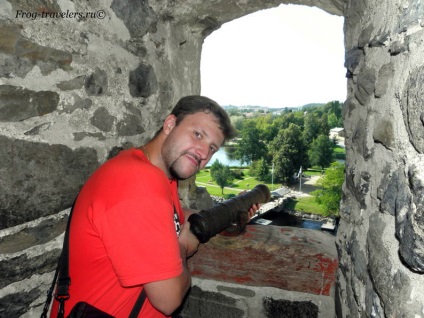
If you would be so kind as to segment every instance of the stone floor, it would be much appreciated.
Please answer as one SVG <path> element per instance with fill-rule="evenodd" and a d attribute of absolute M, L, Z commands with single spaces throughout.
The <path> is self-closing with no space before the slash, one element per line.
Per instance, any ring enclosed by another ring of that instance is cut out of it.
<path fill-rule="evenodd" d="M 204 285 L 204 281 L 214 285 L 216 290 L 228 290 L 230 285 L 235 289 L 250 290 L 244 298 L 238 295 L 235 307 L 244 314 L 229 315 L 233 307 L 226 305 L 222 305 L 228 307 L 220 317 L 269 317 L 264 312 L 263 306 L 265 298 L 280 299 L 286 299 L 297 302 L 310 301 L 317 305 L 320 313 L 317 317 L 329 318 L 334 316 L 334 301 L 336 274 L 338 263 L 334 235 L 319 231 L 292 227 L 257 225 L 248 225 L 245 234 L 234 237 L 218 235 L 199 247 L 199 251 L 189 260 L 189 268 L 194 278 L 194 284 Z M 197 304 L 206 308 L 207 298 Z M 182 317 L 195 317 L 186 312 Z M 278 317 L 287 317 L 283 315 Z"/>
<path fill-rule="evenodd" d="M 281 288 L 287 290 L 330 296 L 335 283 L 336 272 L 338 265 L 336 250 L 334 243 L 334 236 L 319 231 L 288 227 L 282 227 L 255 225 L 248 225 L 246 234 L 235 237 L 230 237 L 222 235 L 218 235 L 205 244 L 201 245 L 197 254 L 189 260 L 189 266 L 193 276 L 254 286 L 264 286 Z"/>

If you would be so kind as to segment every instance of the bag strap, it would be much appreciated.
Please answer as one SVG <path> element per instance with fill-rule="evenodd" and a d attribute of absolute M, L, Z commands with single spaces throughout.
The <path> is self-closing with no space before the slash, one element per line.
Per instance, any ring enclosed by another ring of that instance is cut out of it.
<path fill-rule="evenodd" d="M 58 313 L 57 318 L 64 318 L 65 306 L 65 301 L 69 299 L 69 287 L 71 280 L 69 276 L 69 237 L 71 218 L 74 208 L 76 200 L 75 198 L 68 219 L 67 225 L 64 238 L 62 251 L 56 268 L 52 284 L 49 290 L 43 311 L 40 318 L 47 318 L 47 313 L 49 309 L 55 287 L 57 284 L 55 298 L 59 303 Z M 145 291 L 143 287 L 130 314 L 129 318 L 136 318 L 138 315 L 142 307 L 146 297 Z"/>
<path fill-rule="evenodd" d="M 141 309 L 146 298 L 146 295 L 144 287 L 143 288 L 140 294 L 137 299 L 135 304 L 129 316 L 129 318 L 136 318 L 138 315 Z"/>

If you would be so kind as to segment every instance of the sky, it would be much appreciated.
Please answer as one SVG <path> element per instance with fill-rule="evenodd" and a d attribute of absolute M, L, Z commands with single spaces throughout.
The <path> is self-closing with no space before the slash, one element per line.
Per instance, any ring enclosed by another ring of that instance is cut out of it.
<path fill-rule="evenodd" d="M 269 107 L 296 107 L 311 103 L 325 103 L 336 100 L 345 102 L 347 89 L 346 70 L 344 66 L 344 52 L 343 17 L 335 16 L 315 7 L 295 5 L 281 5 L 273 9 L 262 10 L 224 24 L 205 39 L 202 50 L 201 65 L 201 94 L 210 97 L 222 105 L 234 105 L 238 106 L 253 105 Z"/>

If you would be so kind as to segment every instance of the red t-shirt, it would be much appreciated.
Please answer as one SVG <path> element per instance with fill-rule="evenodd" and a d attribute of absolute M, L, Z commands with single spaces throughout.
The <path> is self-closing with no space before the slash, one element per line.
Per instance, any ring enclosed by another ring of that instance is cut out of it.
<path fill-rule="evenodd" d="M 181 274 L 183 269 L 174 219 L 174 205 L 182 225 L 184 217 L 178 196 L 177 181 L 168 179 L 162 170 L 152 165 L 140 150 L 131 149 L 124 151 L 101 166 L 89 179 L 80 192 L 73 212 L 70 230 L 70 240 L 69 271 L 71 279 L 69 290 L 70 298 L 65 304 L 65 317 L 78 301 L 84 301 L 116 317 L 128 317 L 140 293 L 144 283 L 172 278 Z M 155 309 L 147 298 L 138 317 L 166 317 Z M 57 305 L 55 301 L 51 317 L 56 317 Z"/>

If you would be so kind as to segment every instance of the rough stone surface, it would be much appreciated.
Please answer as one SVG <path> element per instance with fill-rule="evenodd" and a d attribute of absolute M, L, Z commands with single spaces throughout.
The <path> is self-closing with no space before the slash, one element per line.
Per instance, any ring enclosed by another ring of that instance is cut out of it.
<path fill-rule="evenodd" d="M 412 71 L 403 93 L 404 97 L 402 105 L 403 116 L 410 140 L 413 145 L 419 153 L 424 153 L 424 136 L 423 132 L 424 126 L 424 111 L 422 106 L 424 101 L 424 97 L 422 96 L 422 92 L 424 77 L 423 73 L 424 67 L 420 67 Z"/>
<path fill-rule="evenodd" d="M 335 276 L 338 265 L 334 243 L 334 237 L 328 234 L 314 231 L 288 227 L 264 226 L 257 226 L 249 225 L 244 235 L 233 237 L 218 235 L 199 248 L 199 255 L 194 256 L 189 263 L 190 270 L 196 277 L 236 283 L 248 286 L 269 286 L 291 291 L 330 296 L 334 294 Z M 202 254 L 208 257 L 202 258 Z"/>
<path fill-rule="evenodd" d="M 72 55 L 68 52 L 37 44 L 22 36 L 22 25 L 10 25 L 0 23 L 0 52 L 5 53 L 3 55 L 5 62 L 0 74 L 4 77 L 24 76 L 31 70 L 34 65 L 37 65 L 40 69 L 43 75 L 46 75 L 58 68 L 65 70 L 68 70 L 72 61 Z"/>
<path fill-rule="evenodd" d="M 153 68 L 149 65 L 142 64 L 134 70 L 130 72 L 129 79 L 129 89 L 131 96 L 136 97 L 148 97 L 157 90 L 157 80 Z"/>
<path fill-rule="evenodd" d="M 411 203 L 412 210 L 407 211 L 401 210 L 397 213 L 396 226 L 396 232 L 400 239 L 400 253 L 404 261 L 415 271 L 422 273 L 424 273 L 424 236 L 419 234 L 424 233 L 424 200 L 422 194 L 424 190 L 424 178 L 421 165 L 419 166 L 413 165 L 409 168 L 408 175 L 408 179 L 411 186 L 411 192 L 406 202 Z"/>
<path fill-rule="evenodd" d="M 264 298 L 264 307 L 266 311 L 266 316 L 269 318 L 275 317 L 288 318 L 313 318 L 318 317 L 319 310 L 317 306 L 311 302 L 292 302 L 285 300 L 275 300 L 272 298 Z"/>
<path fill-rule="evenodd" d="M 0 202 L 2 202 L 0 209 L 0 229 L 12 226 L 63 210 L 69 207 L 72 203 L 81 186 L 98 165 L 96 152 L 89 148 L 80 148 L 73 150 L 63 145 L 50 145 L 43 143 L 20 140 L 0 136 L 0 171 L 2 171 L 0 178 Z"/>
<path fill-rule="evenodd" d="M 218 235 L 200 247 L 198 252 L 188 260 L 188 266 L 194 278 L 194 283 L 182 310 L 182 317 L 199 317 L 210 318 L 219 316 L 226 317 L 253 317 L 257 318 L 280 317 L 330 318 L 335 316 L 334 301 L 337 264 L 334 236 L 319 231 L 288 227 L 248 225 L 245 234 L 238 236 L 230 236 Z"/>
<path fill-rule="evenodd" d="M 61 82 L 57 84 L 57 87 L 64 91 L 71 90 L 81 89 L 84 86 L 85 82 L 85 76 L 79 76 L 73 79 Z"/>
<path fill-rule="evenodd" d="M 422 64 L 419 57 L 424 51 L 420 18 L 423 10 L 418 1 L 410 1 L 400 9 L 392 1 L 349 1 L 345 13 L 345 45 L 347 54 L 348 80 L 348 97 L 343 114 L 346 135 L 347 171 L 341 206 L 341 220 L 336 241 L 339 258 L 336 303 L 337 317 L 423 317 L 422 285 L 423 255 L 422 250 L 423 232 L 421 195 L 423 176 L 418 167 L 423 167 L 422 146 L 423 125 L 421 118 Z"/>
<path fill-rule="evenodd" d="M 202 45 L 205 38 L 224 23 L 256 11 L 288 3 L 315 6 L 333 14 L 344 16 L 345 60 L 348 94 L 343 110 L 346 148 L 346 177 L 340 209 L 341 219 L 336 240 L 338 255 L 336 306 L 338 317 L 423 317 L 424 272 L 423 213 L 423 121 L 422 109 L 424 38 L 423 22 L 424 8 L 420 0 L 381 0 L 359 1 L 354 0 L 238 1 L 232 0 L 148 1 L 124 0 L 120 1 L 4 0 L 0 2 L 0 75 L 2 95 L 0 99 L 0 199 L 2 231 L 22 231 L 21 225 L 54 215 L 69 207 L 80 186 L 95 166 L 113 156 L 121 149 L 142 144 L 154 134 L 166 115 L 181 96 L 200 93 L 200 62 Z M 38 256 L 44 253 L 53 257 L 53 250 L 58 251 L 57 239 L 30 247 L 21 252 L 1 254 L 0 267 L 11 272 L 6 286 L 0 289 L 0 317 L 38 317 L 51 277 L 49 270 L 53 263 Z M 263 315 L 263 298 L 282 291 L 266 287 L 249 287 L 256 297 L 237 295 L 245 285 L 229 286 L 220 290 L 197 281 L 203 290 L 237 298 L 235 311 L 255 318 Z M 181 199 L 187 207 L 206 208 L 212 202 L 204 190 L 197 190 L 192 179 L 181 184 Z M 69 12 L 104 12 L 104 18 L 31 18 L 33 13 L 65 13 Z M 299 293 L 293 301 L 307 301 L 309 296 Z M 17 260 L 31 264 L 34 256 L 34 265 L 27 271 Z M 13 271 L 13 267 L 22 268 L 22 275 Z M 17 16 L 18 9 L 30 14 Z M 28 232 L 16 237 L 24 241 Z M 256 298 L 263 290 L 268 293 Z"/>
<path fill-rule="evenodd" d="M 119 135 L 124 136 L 131 136 L 138 135 L 144 132 L 145 130 L 141 123 L 141 118 L 138 116 L 131 114 L 124 114 L 123 119 L 118 122 L 117 125 L 117 131 Z"/>
<path fill-rule="evenodd" d="M 104 107 L 100 107 L 102 108 L 98 108 L 94 113 L 93 116 L 90 121 L 92 125 L 104 132 L 110 132 L 116 119 L 114 116 L 110 115 L 109 111 Z"/>
<path fill-rule="evenodd" d="M 149 30 L 154 31 L 154 27 L 157 22 L 157 18 L 155 13 L 149 5 L 149 2 L 145 0 L 132 0 L 124 1 L 114 0 L 112 3 L 111 8 L 119 18 L 123 20 L 131 35 L 133 38 L 143 37 Z M 140 17 L 144 17 L 141 20 Z"/>
<path fill-rule="evenodd" d="M 375 90 L 375 95 L 378 99 L 378 97 L 382 97 L 387 91 L 390 83 L 393 78 L 394 72 L 394 67 L 392 63 L 387 63 L 381 67 L 378 73 L 377 84 Z"/>
<path fill-rule="evenodd" d="M 33 117 L 46 115 L 56 110 L 59 102 L 59 96 L 56 92 L 45 91 L 37 92 L 23 88 L 16 87 L 11 85 L 2 85 L 0 88 L 0 121 L 21 121 Z"/>
<path fill-rule="evenodd" d="M 108 81 L 107 74 L 105 71 L 100 69 L 101 68 L 96 67 L 95 71 L 89 76 L 85 79 L 85 91 L 86 91 L 88 95 L 92 95 L 97 96 L 105 94 L 107 90 L 108 85 Z"/>

